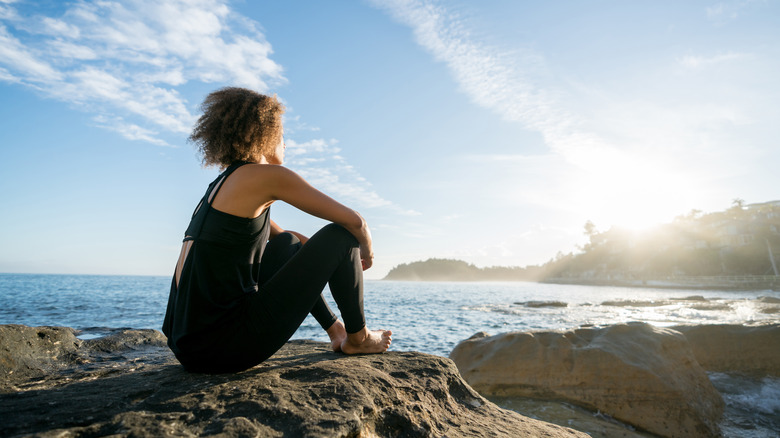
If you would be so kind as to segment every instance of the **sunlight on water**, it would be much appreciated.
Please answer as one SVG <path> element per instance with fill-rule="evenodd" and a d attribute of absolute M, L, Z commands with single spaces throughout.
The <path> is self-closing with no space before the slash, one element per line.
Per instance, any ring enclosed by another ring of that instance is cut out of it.
<path fill-rule="evenodd" d="M 394 332 L 394 346 L 399 349 L 412 349 L 446 356 L 457 343 L 481 330 L 493 334 L 510 331 L 549 330 L 563 330 L 587 325 L 602 326 L 623 322 L 640 321 L 663 327 L 684 324 L 748 323 L 777 322 L 779 314 L 762 312 L 776 305 L 772 300 L 780 298 L 780 293 L 771 291 L 695 291 L 696 295 L 684 290 L 537 284 L 533 283 L 435 283 L 413 282 L 367 282 L 365 301 L 368 320 L 370 327 L 391 328 Z M 295 336 L 326 339 L 314 320 L 310 317 Z"/>

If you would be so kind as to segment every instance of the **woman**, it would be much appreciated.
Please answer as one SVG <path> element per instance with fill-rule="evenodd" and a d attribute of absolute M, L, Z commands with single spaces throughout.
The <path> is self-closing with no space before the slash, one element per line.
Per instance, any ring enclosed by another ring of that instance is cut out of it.
<path fill-rule="evenodd" d="M 284 109 L 277 99 L 242 88 L 224 88 L 208 95 L 202 106 L 204 113 L 199 119 L 190 138 L 198 147 L 205 165 L 219 165 L 224 171 L 209 187 L 194 213 L 187 229 L 172 283 L 163 329 L 170 347 L 187 370 L 195 372 L 232 372 L 249 368 L 267 359 L 287 342 L 310 312 L 329 335 L 333 349 L 348 354 L 385 352 L 391 343 L 391 331 L 367 329 L 363 312 L 363 270 L 370 268 L 373 261 L 372 240 L 367 224 L 360 215 L 317 190 L 295 173 L 282 166 L 285 149 L 281 119 Z M 270 219 L 270 205 L 279 199 L 307 213 L 332 222 L 309 238 L 293 231 L 286 231 Z M 325 283 L 329 285 L 344 322 L 335 316 L 321 295 Z"/>

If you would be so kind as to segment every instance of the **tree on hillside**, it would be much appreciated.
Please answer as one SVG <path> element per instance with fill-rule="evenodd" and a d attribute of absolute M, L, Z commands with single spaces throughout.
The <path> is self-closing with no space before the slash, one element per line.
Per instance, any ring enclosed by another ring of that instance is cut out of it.
<path fill-rule="evenodd" d="M 584 234 L 588 237 L 589 241 L 588 242 L 583 249 L 587 252 L 594 249 L 603 243 L 605 239 L 604 238 L 603 233 L 601 233 L 597 230 L 596 226 L 592 221 L 588 220 L 584 226 Z"/>
<path fill-rule="evenodd" d="M 772 263 L 774 257 L 780 253 L 780 202 L 746 205 L 744 200 L 737 198 L 727 210 L 704 214 L 699 210 L 692 210 L 688 213 L 677 217 L 674 221 L 643 234 L 614 227 L 600 233 L 592 221 L 587 221 L 583 227 L 589 242 L 581 247 L 581 252 L 565 259 L 553 260 L 543 267 L 549 277 L 588 278 L 654 278 L 676 275 L 710 276 L 715 275 L 774 275 L 778 262 Z"/>

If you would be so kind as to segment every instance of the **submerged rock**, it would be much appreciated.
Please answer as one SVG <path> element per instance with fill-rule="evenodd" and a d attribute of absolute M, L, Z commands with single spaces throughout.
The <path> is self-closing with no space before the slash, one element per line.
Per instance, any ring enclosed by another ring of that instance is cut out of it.
<path fill-rule="evenodd" d="M 718 324 L 716 325 L 676 326 L 670 328 L 683 333 L 692 347 L 695 356 L 700 365 L 708 371 L 723 372 L 734 372 L 760 376 L 780 376 L 780 324 L 775 324 L 756 326 Z"/>
<path fill-rule="evenodd" d="M 119 330 L 107 337 L 80 341 L 73 329 L 54 327 L 0 326 L 0 413 L 0 436 L 38 435 L 43 436 L 147 436 L 178 435 L 355 437 L 364 436 L 427 436 L 586 437 L 582 433 L 528 418 L 500 408 L 483 398 L 464 382 L 450 359 L 415 352 L 391 352 L 379 355 L 348 356 L 331 352 L 328 343 L 291 341 L 268 361 L 242 373 L 215 375 L 186 373 L 165 346 L 165 338 L 155 330 Z"/>
<path fill-rule="evenodd" d="M 521 305 L 531 308 L 557 307 L 568 307 L 568 303 L 559 301 L 528 301 L 524 302 L 518 302 L 514 304 Z"/>
<path fill-rule="evenodd" d="M 603 413 L 652 433 L 669 437 L 707 437 L 720 435 L 718 424 L 724 408 L 723 400 L 697 362 L 685 337 L 680 332 L 658 328 L 642 323 L 628 323 L 602 328 L 592 328 L 563 332 L 517 332 L 490 336 L 480 333 L 458 344 L 450 355 L 469 384 L 480 393 L 490 396 L 509 396 L 566 401 Z"/>

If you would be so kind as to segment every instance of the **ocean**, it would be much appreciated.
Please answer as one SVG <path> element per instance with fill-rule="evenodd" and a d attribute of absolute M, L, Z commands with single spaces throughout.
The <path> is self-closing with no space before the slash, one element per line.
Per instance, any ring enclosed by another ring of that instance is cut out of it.
<path fill-rule="evenodd" d="M 639 321 L 657 325 L 733 323 L 738 324 L 780 323 L 780 291 L 735 291 L 689 290 L 541 284 L 520 282 L 470 283 L 366 281 L 364 297 L 367 321 L 371 329 L 385 328 L 393 331 L 393 350 L 415 351 L 447 356 L 457 343 L 481 331 L 494 334 L 511 331 L 573 329 L 584 325 L 603 326 L 622 322 Z M 105 328 L 160 328 L 165 310 L 171 277 L 11 274 L 0 274 L 0 324 L 68 326 L 81 330 L 83 338 L 99 336 Z M 760 380 L 713 372 L 709 378 L 724 397 L 728 407 L 722 427 L 726 436 L 757 438 L 777 437 L 780 429 L 780 379 L 768 377 Z M 327 336 L 310 316 L 293 337 L 326 341 Z M 326 291 L 325 295 L 336 313 L 337 309 Z"/>

